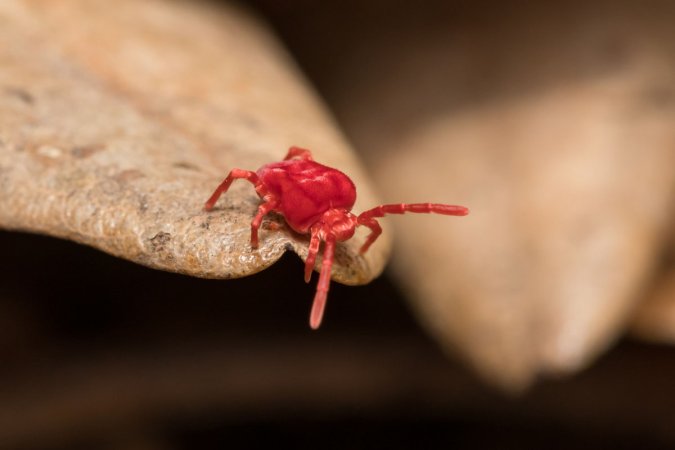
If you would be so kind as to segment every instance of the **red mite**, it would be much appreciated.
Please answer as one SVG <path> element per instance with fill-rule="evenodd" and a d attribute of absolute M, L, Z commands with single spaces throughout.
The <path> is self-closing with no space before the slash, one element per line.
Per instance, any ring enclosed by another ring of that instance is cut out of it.
<path fill-rule="evenodd" d="M 253 248 L 258 248 L 258 230 L 265 215 L 273 211 L 283 215 L 288 225 L 298 233 L 311 235 L 308 255 L 305 265 L 305 281 L 309 283 L 321 242 L 325 243 L 319 280 L 310 316 L 310 327 L 317 330 L 321 323 L 328 292 L 336 242 L 348 240 L 354 235 L 356 226 L 362 225 L 370 228 L 371 233 L 360 249 L 360 254 L 365 252 L 383 231 L 375 218 L 388 214 L 419 213 L 433 213 L 460 216 L 468 214 L 468 209 L 462 206 L 429 203 L 380 205 L 357 215 L 350 212 L 356 200 L 356 188 L 350 178 L 340 171 L 315 162 L 309 150 L 291 146 L 283 161 L 264 165 L 255 172 L 234 168 L 205 203 L 204 210 L 211 211 L 221 194 L 225 193 L 235 179 L 245 179 L 254 184 L 256 191 L 263 201 L 251 224 L 251 244 Z"/>

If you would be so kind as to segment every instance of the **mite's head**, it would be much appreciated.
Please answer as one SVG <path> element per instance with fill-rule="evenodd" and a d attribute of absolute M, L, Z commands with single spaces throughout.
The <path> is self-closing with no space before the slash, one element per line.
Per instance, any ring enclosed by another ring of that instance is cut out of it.
<path fill-rule="evenodd" d="M 319 220 L 316 225 L 320 229 L 319 233 L 322 240 L 325 240 L 328 234 L 332 234 L 336 241 L 344 241 L 349 239 L 354 235 L 357 224 L 357 217 L 346 209 L 334 208 L 326 211 Z"/>

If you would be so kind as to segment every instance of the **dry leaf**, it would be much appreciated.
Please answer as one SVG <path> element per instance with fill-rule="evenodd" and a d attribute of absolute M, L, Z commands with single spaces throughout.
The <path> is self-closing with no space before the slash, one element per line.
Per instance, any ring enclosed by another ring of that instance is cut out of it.
<path fill-rule="evenodd" d="M 252 186 L 237 182 L 211 214 L 202 211 L 203 203 L 232 167 L 255 170 L 262 164 L 281 159 L 291 144 L 313 149 L 318 160 L 348 172 L 360 190 L 356 210 L 376 203 L 365 177 L 351 151 L 284 51 L 257 21 L 236 7 L 191 2 L 72 0 L 8 0 L 0 3 L 0 42 L 12 44 L 0 46 L 0 227 L 28 231 L 71 239 L 148 266 L 203 277 L 229 278 L 252 274 L 274 263 L 287 248 L 305 257 L 307 239 L 284 228 L 278 231 L 262 230 L 260 250 L 250 250 L 250 223 L 259 203 Z M 333 277 L 349 285 L 368 282 L 382 270 L 388 246 L 386 238 L 363 258 L 356 253 L 363 234 L 339 248 Z"/>
<path fill-rule="evenodd" d="M 471 216 L 458 221 L 416 216 L 396 219 L 398 251 L 394 262 L 396 272 L 408 289 L 422 320 L 447 348 L 461 351 L 487 379 L 516 391 L 530 383 L 539 373 L 565 373 L 581 369 L 620 334 L 658 257 L 670 211 L 674 208 L 675 162 L 675 78 L 672 24 L 658 14 L 636 17 L 629 8 L 589 10 L 579 5 L 559 11 L 538 9 L 504 18 L 496 29 L 480 21 L 466 28 L 449 27 L 443 19 L 426 23 L 424 33 L 412 29 L 399 39 L 405 46 L 375 39 L 352 60 L 355 67 L 366 67 L 366 61 L 394 78 L 367 79 L 335 93 L 339 114 L 361 148 L 372 151 L 369 157 L 388 201 L 432 201 L 464 204 L 471 208 Z"/>

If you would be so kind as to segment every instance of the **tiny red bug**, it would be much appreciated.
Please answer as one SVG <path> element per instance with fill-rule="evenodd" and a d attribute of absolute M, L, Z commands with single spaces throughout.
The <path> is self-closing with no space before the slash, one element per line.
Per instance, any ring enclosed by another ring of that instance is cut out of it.
<path fill-rule="evenodd" d="M 328 292 L 336 242 L 345 241 L 354 235 L 356 226 L 361 225 L 370 228 L 371 232 L 359 252 L 364 253 L 383 231 L 375 218 L 390 214 L 402 214 L 406 212 L 439 214 L 461 216 L 468 214 L 468 209 L 462 206 L 426 203 L 381 205 L 356 215 L 350 212 L 356 200 L 356 187 L 349 177 L 338 170 L 314 162 L 310 151 L 297 147 L 291 147 L 283 161 L 264 165 L 255 172 L 234 168 L 205 203 L 204 209 L 209 212 L 235 179 L 245 179 L 254 184 L 256 191 L 263 201 L 251 224 L 251 244 L 254 249 L 258 247 L 258 230 L 265 215 L 272 211 L 282 214 L 289 226 L 298 233 L 311 235 L 308 255 L 305 265 L 305 281 L 309 283 L 321 242 L 325 243 L 324 252 L 319 279 L 310 315 L 310 327 L 317 330 L 321 323 Z"/>

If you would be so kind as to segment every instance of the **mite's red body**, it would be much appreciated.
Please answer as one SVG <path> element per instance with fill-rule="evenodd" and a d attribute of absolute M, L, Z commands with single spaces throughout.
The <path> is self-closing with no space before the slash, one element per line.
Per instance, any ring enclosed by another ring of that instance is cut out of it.
<path fill-rule="evenodd" d="M 265 215 L 272 211 L 282 214 L 290 227 L 297 232 L 311 235 L 308 256 L 305 263 L 305 281 L 309 282 L 319 249 L 322 240 L 325 244 L 321 270 L 310 318 L 310 325 L 314 330 L 320 326 L 328 292 L 336 242 L 347 240 L 353 236 L 357 225 L 362 225 L 371 229 L 371 233 L 361 248 L 361 253 L 365 252 L 381 233 L 381 228 L 375 218 L 390 214 L 401 214 L 405 212 L 430 213 L 459 216 L 468 214 L 468 209 L 461 206 L 425 203 L 381 205 L 366 211 L 357 216 L 350 212 L 356 200 L 356 189 L 353 183 L 344 173 L 313 161 L 310 151 L 292 146 L 283 161 L 264 165 L 256 172 L 234 168 L 214 192 L 204 206 L 207 211 L 211 210 L 222 193 L 226 192 L 233 180 L 243 178 L 254 184 L 256 191 L 263 201 L 251 224 L 251 244 L 256 249 L 258 245 L 258 230 Z"/>
<path fill-rule="evenodd" d="M 263 199 L 266 194 L 278 200 L 278 205 L 275 209 L 282 213 L 288 225 L 298 233 L 309 233 L 311 226 L 315 224 L 327 210 L 336 208 L 350 211 L 356 201 L 356 189 L 353 183 L 346 175 L 339 171 L 320 164 L 309 159 L 292 159 L 262 166 L 256 173 L 260 182 L 256 189 Z"/>

